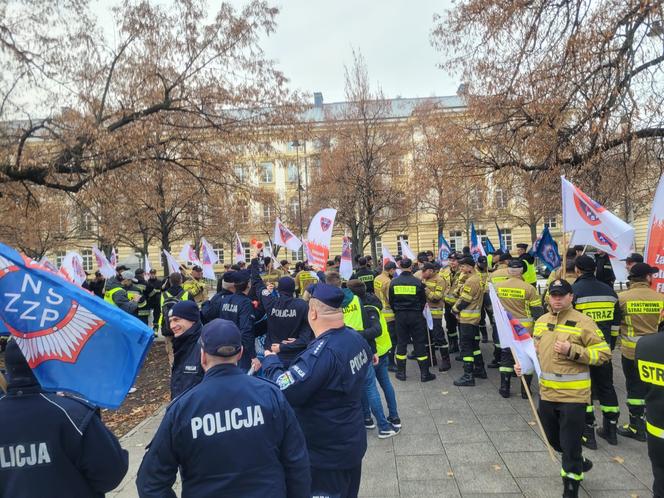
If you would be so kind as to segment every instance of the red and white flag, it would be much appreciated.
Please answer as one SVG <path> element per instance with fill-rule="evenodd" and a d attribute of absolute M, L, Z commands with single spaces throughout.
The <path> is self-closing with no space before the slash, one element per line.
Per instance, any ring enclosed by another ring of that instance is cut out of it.
<path fill-rule="evenodd" d="M 152 268 L 149 260 L 149 256 L 147 252 L 146 252 L 144 256 L 144 270 L 145 274 L 149 274 L 152 270 Z"/>
<path fill-rule="evenodd" d="M 163 253 L 166 257 L 168 265 L 169 270 L 169 274 L 174 273 L 176 273 L 180 271 L 180 265 L 177 261 L 167 250 L 163 249 Z"/>
<path fill-rule="evenodd" d="M 214 280 L 216 278 L 213 267 L 219 260 L 215 251 L 213 247 L 205 238 L 201 238 L 201 260 L 203 271 L 203 275 L 205 278 Z"/>
<path fill-rule="evenodd" d="M 279 218 L 276 218 L 273 238 L 275 245 L 286 247 L 290 250 L 295 252 L 299 251 L 300 247 L 302 246 L 302 242 L 281 222 Z"/>
<path fill-rule="evenodd" d="M 562 198 L 563 230 L 575 232 L 569 244 L 591 245 L 609 254 L 622 258 L 629 256 L 633 250 L 634 240 L 634 228 L 613 214 L 563 177 L 561 177 L 562 185 Z"/>
<path fill-rule="evenodd" d="M 340 276 L 344 279 L 348 281 L 351 277 L 353 272 L 352 259 L 352 250 L 351 252 L 352 245 L 350 237 L 344 235 L 342 242 L 342 248 L 341 259 L 339 269 Z"/>
<path fill-rule="evenodd" d="M 664 293 L 664 174 L 660 179 L 653 202 L 647 235 L 645 248 L 644 261 L 651 266 L 658 268 L 659 272 L 653 276 L 652 288 L 659 292 Z"/>
<path fill-rule="evenodd" d="M 405 239 L 401 238 L 400 239 L 401 247 L 401 251 L 403 256 L 409 259 L 413 262 L 415 262 L 417 258 L 411 249 L 408 243 Z"/>
<path fill-rule="evenodd" d="M 195 265 L 201 265 L 201 261 L 193 248 L 190 243 L 186 243 L 183 248 L 180 252 L 178 256 L 180 260 L 191 263 Z"/>
<path fill-rule="evenodd" d="M 94 256 L 99 270 L 102 275 L 106 278 L 112 278 L 116 274 L 115 267 L 109 261 L 104 254 L 96 245 L 92 245 L 92 251 Z"/>
<path fill-rule="evenodd" d="M 388 262 L 392 262 L 396 264 L 396 261 L 389 251 L 386 246 L 382 246 L 382 263 L 383 269 Z M 397 267 L 396 272 L 397 276 L 401 273 L 401 269 L 399 269 L 397 264 Z"/>
<path fill-rule="evenodd" d="M 118 260 L 116 251 L 114 247 L 113 246 L 111 253 L 109 263 L 110 261 L 110 263 L 114 270 L 118 264 Z"/>
<path fill-rule="evenodd" d="M 235 264 L 242 263 L 246 263 L 245 252 L 244 247 L 240 238 L 236 232 L 235 247 L 234 249 L 235 253 Z"/>
<path fill-rule="evenodd" d="M 67 280 L 81 286 L 86 279 L 86 274 L 83 268 L 83 260 L 80 254 L 72 251 L 67 253 L 64 258 L 60 269 L 60 274 Z"/>
<path fill-rule="evenodd" d="M 325 270 L 329 256 L 330 244 L 337 210 L 332 208 L 326 208 L 319 211 L 312 219 L 308 229 L 306 242 L 309 264 L 315 269 Z"/>

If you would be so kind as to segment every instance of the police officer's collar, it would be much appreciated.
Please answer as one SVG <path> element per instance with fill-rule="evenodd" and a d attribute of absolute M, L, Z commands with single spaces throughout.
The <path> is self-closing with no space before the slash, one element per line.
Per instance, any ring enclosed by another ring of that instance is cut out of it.
<path fill-rule="evenodd" d="M 205 373 L 205 377 L 217 376 L 232 375 L 242 375 L 245 373 L 241 368 L 234 364 L 227 363 L 225 364 L 219 364 L 212 367 L 208 369 Z"/>
<path fill-rule="evenodd" d="M 8 385 L 7 392 L 8 395 L 17 396 L 32 394 L 43 392 L 43 388 L 38 384 L 31 383 L 27 384 L 17 383 Z"/>
<path fill-rule="evenodd" d="M 344 325 L 342 326 L 337 328 L 333 328 L 329 329 L 316 337 L 315 338 L 314 340 L 318 340 L 324 336 L 326 336 L 333 333 L 339 332 L 343 332 L 348 328 Z"/>

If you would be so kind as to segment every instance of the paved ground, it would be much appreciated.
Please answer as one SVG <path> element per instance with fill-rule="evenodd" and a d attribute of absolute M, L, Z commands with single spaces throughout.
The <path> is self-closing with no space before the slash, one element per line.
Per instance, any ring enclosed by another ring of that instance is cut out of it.
<path fill-rule="evenodd" d="M 457 388 L 451 383 L 461 373 L 461 363 L 456 361 L 451 372 L 440 374 L 434 382 L 420 384 L 416 363 L 408 362 L 408 382 L 394 381 L 403 428 L 399 436 L 386 440 L 378 440 L 375 431 L 369 431 L 369 448 L 364 460 L 361 496 L 386 498 L 399 496 L 438 497 L 482 497 L 494 495 L 498 497 L 559 497 L 562 493 L 559 463 L 552 462 L 538 433 L 527 401 L 520 398 L 518 383 L 514 379 L 512 386 L 513 397 L 506 401 L 498 395 L 499 376 L 496 370 L 489 371 L 490 377 L 473 388 Z M 609 446 L 600 438 L 598 451 L 585 450 L 584 454 L 595 463 L 593 470 L 586 474 L 582 496 L 600 497 L 651 497 L 652 474 L 645 444 L 619 438 L 619 446 Z M 121 440 L 130 453 L 130 470 L 126 479 L 111 497 L 127 498 L 136 496 L 134 480 L 145 447 L 158 425 L 160 414 L 141 425 Z M 616 385 L 624 409 L 624 382 L 616 353 L 614 360 Z M 485 360 L 489 358 L 490 344 L 483 344 Z"/>

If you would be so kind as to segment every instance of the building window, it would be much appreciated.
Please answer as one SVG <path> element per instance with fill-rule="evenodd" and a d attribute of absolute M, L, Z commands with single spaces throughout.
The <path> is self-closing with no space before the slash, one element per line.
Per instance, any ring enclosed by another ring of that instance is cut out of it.
<path fill-rule="evenodd" d="M 87 212 L 83 212 L 80 216 L 79 221 L 79 232 L 82 234 L 87 234 L 91 233 L 94 229 L 94 218 L 91 213 Z"/>
<path fill-rule="evenodd" d="M 505 193 L 506 192 L 502 189 L 496 189 L 495 192 L 495 207 L 498 209 L 503 209 L 507 208 L 507 201 Z"/>
<path fill-rule="evenodd" d="M 243 242 L 245 261 L 248 262 L 251 260 L 251 247 L 249 243 L 245 242 Z"/>
<path fill-rule="evenodd" d="M 503 228 L 501 228 L 501 232 L 502 242 L 508 252 L 512 250 L 512 233 L 511 229 Z"/>
<path fill-rule="evenodd" d="M 558 227 L 557 222 L 557 220 L 555 216 L 554 217 L 548 216 L 550 217 L 544 217 L 543 219 L 544 223 L 544 227 L 548 227 L 550 229 L 555 229 Z"/>
<path fill-rule="evenodd" d="M 66 251 L 58 251 L 54 253 L 55 259 L 55 264 L 57 268 L 60 268 L 66 255 Z"/>
<path fill-rule="evenodd" d="M 241 206 L 239 212 L 239 219 L 241 224 L 245 224 L 249 222 L 249 208 L 246 206 Z"/>
<path fill-rule="evenodd" d="M 241 165 L 236 165 L 235 168 L 235 174 L 239 182 L 242 183 L 245 181 L 245 175 L 246 177 L 245 168 Z"/>
<path fill-rule="evenodd" d="M 263 207 L 263 221 L 267 223 L 272 219 L 272 210 L 270 205 L 268 204 L 264 204 Z"/>
<path fill-rule="evenodd" d="M 449 238 L 448 240 L 451 250 L 456 251 L 460 251 L 463 246 L 463 235 L 462 231 L 458 230 L 454 230 L 449 232 Z"/>
<path fill-rule="evenodd" d="M 94 259 L 93 257 L 92 250 L 88 249 L 86 249 L 81 251 L 81 254 L 83 262 L 83 269 L 87 272 L 92 272 L 93 270 Z"/>
<path fill-rule="evenodd" d="M 401 240 L 402 239 L 407 242 L 408 242 L 408 236 L 406 235 L 402 235 L 398 237 L 397 238 L 397 255 L 402 256 L 403 256 Z"/>
<path fill-rule="evenodd" d="M 293 162 L 289 162 L 287 165 L 287 182 L 292 183 L 296 183 L 298 179 L 298 171 L 297 164 Z"/>
<path fill-rule="evenodd" d="M 468 198 L 469 206 L 471 210 L 478 211 L 482 209 L 482 199 L 481 192 L 477 188 L 473 188 L 469 193 L 469 197 Z"/>
<path fill-rule="evenodd" d="M 274 180 L 274 169 L 272 163 L 262 163 L 260 166 L 261 170 L 260 173 L 261 183 L 272 183 Z"/>
<path fill-rule="evenodd" d="M 219 247 L 217 247 L 213 249 L 213 251 L 218 259 L 218 264 L 223 264 L 224 262 L 224 249 Z"/>

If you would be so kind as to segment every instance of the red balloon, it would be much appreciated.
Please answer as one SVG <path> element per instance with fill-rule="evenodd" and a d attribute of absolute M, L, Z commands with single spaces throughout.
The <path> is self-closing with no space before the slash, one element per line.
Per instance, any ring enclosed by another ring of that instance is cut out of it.
<path fill-rule="evenodd" d="M 252 244 L 250 245 L 255 245 L 257 244 L 257 240 L 255 239 L 251 239 L 250 243 Z"/>
<path fill-rule="evenodd" d="M 258 242 L 256 245 L 258 249 L 262 249 L 264 245 L 262 242 Z"/>

